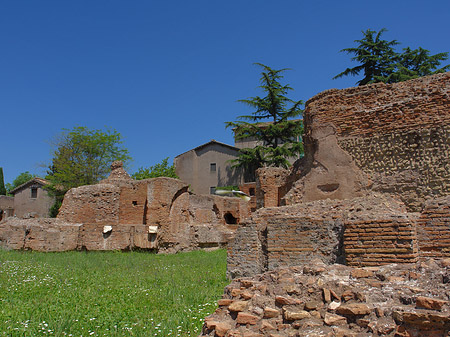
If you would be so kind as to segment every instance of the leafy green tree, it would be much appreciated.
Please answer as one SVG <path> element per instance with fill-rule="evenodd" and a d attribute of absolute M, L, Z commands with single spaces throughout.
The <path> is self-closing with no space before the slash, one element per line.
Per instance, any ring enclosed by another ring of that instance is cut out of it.
<path fill-rule="evenodd" d="M 390 83 L 394 83 L 428 75 L 444 72 L 450 68 L 450 64 L 439 69 L 440 63 L 448 58 L 448 53 L 439 53 L 435 55 L 430 55 L 429 51 L 420 47 L 413 50 L 408 47 L 403 49 L 403 53 L 397 53 L 393 48 L 400 43 L 395 40 L 389 41 L 381 39 L 381 35 L 388 30 L 384 28 L 377 32 L 369 29 L 363 32 L 363 39 L 354 41 L 358 43 L 357 47 L 341 49 L 341 52 L 356 55 L 350 59 L 361 64 L 352 68 L 348 68 L 334 77 L 334 79 L 350 75 L 355 76 L 363 72 L 364 76 L 360 81 L 356 82 L 357 85 L 362 85 L 379 82 Z"/>
<path fill-rule="evenodd" d="M 173 164 L 169 166 L 168 162 L 169 158 L 167 157 L 161 161 L 161 162 L 147 168 L 142 167 L 138 169 L 138 171 L 134 173 L 131 177 L 136 180 L 141 180 L 150 178 L 163 177 L 167 177 L 179 179 L 175 172 L 175 168 Z"/>
<path fill-rule="evenodd" d="M 12 184 L 8 183 L 7 182 L 6 186 L 8 193 L 16 188 L 21 185 L 38 176 L 34 174 L 29 173 L 31 172 L 25 171 L 27 172 L 23 172 L 16 177 L 13 181 Z"/>
<path fill-rule="evenodd" d="M 288 158 L 299 156 L 303 153 L 302 143 L 298 140 L 303 131 L 303 123 L 291 119 L 302 115 L 302 100 L 294 101 L 286 96 L 289 91 L 293 89 L 288 85 L 281 84 L 280 80 L 284 77 L 282 73 L 288 69 L 275 70 L 260 63 L 255 64 L 263 68 L 260 88 L 265 92 L 265 97 L 253 97 L 239 101 L 249 106 L 254 110 L 251 115 L 238 116 L 239 121 L 233 122 L 226 122 L 226 126 L 234 129 L 236 139 L 255 138 L 260 144 L 253 148 L 245 148 L 240 150 L 239 157 L 234 161 L 234 167 L 241 167 L 247 172 L 254 172 L 257 168 L 265 166 L 290 167 Z"/>
<path fill-rule="evenodd" d="M 94 184 L 100 180 L 106 178 L 110 169 L 110 165 L 113 161 L 120 160 L 125 163 L 131 159 L 127 149 L 122 148 L 121 134 L 114 130 L 91 130 L 85 127 L 74 127 L 71 131 L 65 128 L 56 142 L 52 162 L 48 169 L 46 179 L 51 183 L 46 187 L 50 195 L 55 197 L 56 201 L 51 214 L 52 216 L 56 216 L 64 195 L 69 189 L 80 186 Z"/>
<path fill-rule="evenodd" d="M 371 83 L 378 82 L 377 78 L 388 76 L 392 69 L 393 64 L 397 63 L 398 54 L 394 51 L 393 46 L 400 44 L 395 40 L 389 41 L 381 39 L 381 35 L 388 30 L 384 28 L 378 32 L 368 29 L 366 31 L 362 31 L 363 35 L 363 39 L 353 41 L 359 44 L 357 47 L 343 49 L 340 51 L 356 55 L 350 59 L 361 64 L 353 68 L 349 68 L 332 78 L 335 79 L 349 75 L 354 76 L 359 75 L 362 71 L 365 77 L 356 83 L 358 85 L 363 85 Z"/>
<path fill-rule="evenodd" d="M 6 190 L 4 182 L 3 168 L 1 166 L 0 169 L 0 195 L 6 195 Z"/>

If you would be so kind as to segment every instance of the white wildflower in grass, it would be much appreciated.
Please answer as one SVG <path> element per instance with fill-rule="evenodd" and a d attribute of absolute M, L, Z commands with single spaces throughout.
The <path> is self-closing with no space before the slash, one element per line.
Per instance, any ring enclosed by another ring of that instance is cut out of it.
<path fill-rule="evenodd" d="M 225 279 L 226 251 L 204 252 L 194 252 L 167 256 L 132 252 L 128 253 L 114 252 L 72 252 L 47 254 L 32 252 L 0 251 L 0 307 L 3 315 L 0 319 L 0 336 L 40 336 L 44 335 L 75 336 L 135 336 L 144 335 L 167 336 L 197 336 L 203 322 L 203 318 L 215 311 L 217 299 L 222 295 L 224 286 L 229 282 Z M 18 317 L 13 321 L 2 317 Z"/>

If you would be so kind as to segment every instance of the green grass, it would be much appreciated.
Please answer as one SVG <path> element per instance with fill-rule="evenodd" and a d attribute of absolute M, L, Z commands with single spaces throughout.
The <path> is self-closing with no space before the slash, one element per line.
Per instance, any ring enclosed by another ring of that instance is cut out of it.
<path fill-rule="evenodd" d="M 223 292 L 224 287 L 228 282 L 225 275 L 226 263 L 226 251 L 220 250 L 211 252 L 197 251 L 172 255 L 158 255 L 142 252 L 79 252 L 49 253 L 6 251 L 0 250 L 0 336 L 188 336 L 198 336 L 204 318 L 215 310 L 217 300 Z"/>

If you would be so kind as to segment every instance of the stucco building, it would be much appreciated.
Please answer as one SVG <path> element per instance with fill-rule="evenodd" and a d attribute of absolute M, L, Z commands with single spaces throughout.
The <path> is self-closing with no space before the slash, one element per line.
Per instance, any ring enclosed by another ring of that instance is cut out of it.
<path fill-rule="evenodd" d="M 214 194 L 216 187 L 231 186 L 237 186 L 241 184 L 242 180 L 241 170 L 234 169 L 229 161 L 237 158 L 239 149 L 233 146 L 219 142 L 215 140 L 210 141 L 195 148 L 179 155 L 174 159 L 174 163 L 177 176 L 183 181 L 189 184 L 192 190 L 197 194 Z"/>
<path fill-rule="evenodd" d="M 14 216 L 21 218 L 33 218 L 48 217 L 50 207 L 54 204 L 54 200 L 43 187 L 49 183 L 46 180 L 38 177 L 36 177 L 10 191 L 14 196 L 13 209 L 14 207 Z"/>
<path fill-rule="evenodd" d="M 8 217 L 13 216 L 14 212 L 14 198 L 9 196 L 1 195 L 0 196 L 0 221 Z"/>

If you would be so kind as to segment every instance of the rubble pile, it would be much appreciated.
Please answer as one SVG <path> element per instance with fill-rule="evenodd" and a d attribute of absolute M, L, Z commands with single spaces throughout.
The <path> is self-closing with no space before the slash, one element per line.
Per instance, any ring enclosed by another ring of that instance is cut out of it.
<path fill-rule="evenodd" d="M 411 264 L 392 264 L 381 266 L 357 268 L 337 264 L 327 265 L 317 259 L 307 265 L 276 269 L 251 278 L 236 278 L 225 289 L 224 294 L 218 302 L 218 309 L 205 320 L 201 336 L 238 337 L 349 336 L 395 336 L 402 337 L 423 336 L 427 337 L 448 336 L 450 329 L 450 258 L 438 260 L 434 259 L 423 259 Z"/>

